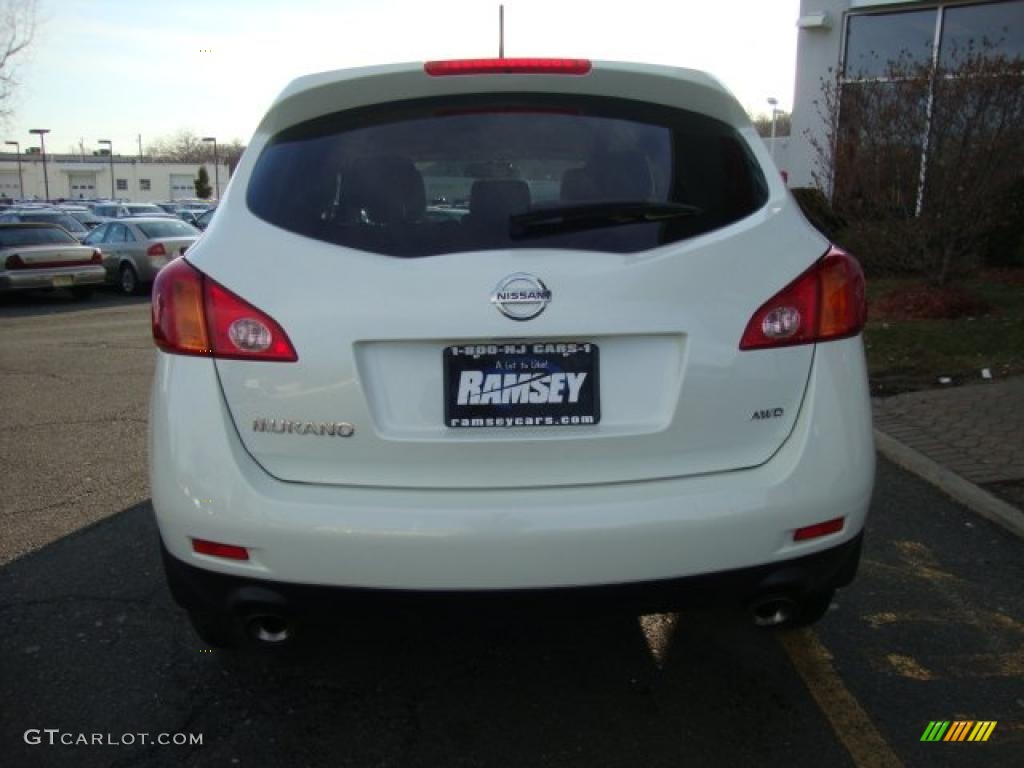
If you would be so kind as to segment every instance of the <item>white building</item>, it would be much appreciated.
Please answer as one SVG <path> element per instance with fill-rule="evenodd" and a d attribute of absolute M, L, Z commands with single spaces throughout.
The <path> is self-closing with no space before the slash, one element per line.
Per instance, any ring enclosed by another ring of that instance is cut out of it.
<path fill-rule="evenodd" d="M 215 170 L 213 163 L 168 163 L 130 157 L 101 155 L 47 155 L 45 179 L 41 154 L 29 151 L 20 155 L 20 181 L 19 176 L 19 155 L 12 153 L 0 153 L 0 198 L 47 199 L 46 186 L 49 190 L 49 199 L 114 198 L 135 202 L 164 201 L 195 197 L 194 181 L 201 166 L 206 166 L 213 197 L 218 197 L 217 188 L 218 176 L 221 194 L 228 181 L 229 172 L 226 164 L 220 162 Z"/>
<path fill-rule="evenodd" d="M 825 123 L 815 102 L 822 94 L 822 81 L 839 75 L 840 86 L 885 87 L 885 64 L 903 52 L 915 62 L 939 64 L 956 49 L 986 41 L 995 52 L 1012 56 L 1024 56 L 1024 0 L 979 1 L 975 0 L 932 0 L 928 2 L 900 2 L 896 0 L 801 0 L 798 38 L 797 65 L 790 141 L 785 147 L 776 146 L 776 163 L 787 173 L 790 187 L 812 186 L 816 160 L 812 140 L 825 141 L 827 134 Z"/>

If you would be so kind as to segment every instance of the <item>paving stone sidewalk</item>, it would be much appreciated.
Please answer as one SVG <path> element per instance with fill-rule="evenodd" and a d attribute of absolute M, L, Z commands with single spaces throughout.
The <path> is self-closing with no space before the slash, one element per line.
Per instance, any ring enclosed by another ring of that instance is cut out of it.
<path fill-rule="evenodd" d="M 1024 376 L 1004 380 L 904 394 L 873 401 L 875 427 L 973 483 L 983 486 L 1020 508 L 1024 508 Z"/>

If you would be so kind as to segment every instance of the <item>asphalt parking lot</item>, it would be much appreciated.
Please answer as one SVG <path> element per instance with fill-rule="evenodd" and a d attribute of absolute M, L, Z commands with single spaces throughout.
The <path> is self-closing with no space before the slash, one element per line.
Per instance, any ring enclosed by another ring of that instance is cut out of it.
<path fill-rule="evenodd" d="M 777 634 L 759 632 L 739 617 L 703 613 L 555 620 L 513 615 L 487 623 L 466 619 L 365 622 L 301 637 L 291 650 L 274 656 L 214 652 L 199 643 L 164 588 L 145 477 L 145 417 L 152 359 L 146 302 L 107 295 L 82 304 L 57 296 L 0 300 L 0 467 L 3 473 L 0 548 L 0 765 L 233 766 L 678 766 L 682 765 L 983 766 L 1020 764 L 1024 748 L 1024 543 L 882 460 L 861 573 L 815 629 Z M 921 743 L 921 734 L 935 720 L 997 721 L 987 743 Z M 50 729 L 134 743 L 56 746 L 26 742 L 29 729 Z M 141 734 L 202 734 L 202 745 L 141 744 Z"/>

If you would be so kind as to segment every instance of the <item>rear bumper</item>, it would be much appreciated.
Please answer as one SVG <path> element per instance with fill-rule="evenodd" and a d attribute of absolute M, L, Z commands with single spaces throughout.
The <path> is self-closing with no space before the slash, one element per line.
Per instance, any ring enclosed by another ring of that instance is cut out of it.
<path fill-rule="evenodd" d="M 849 584 L 855 576 L 860 558 L 862 535 L 827 550 L 780 563 L 672 579 L 579 587 L 491 590 L 408 590 L 338 587 L 270 581 L 213 572 L 183 562 L 161 548 L 169 588 L 176 602 L 187 610 L 235 616 L 238 620 L 254 614 L 269 613 L 307 622 L 330 623 L 360 616 L 465 613 L 477 616 L 488 613 L 531 612 L 565 614 L 616 612 L 645 613 L 669 612 L 686 608 L 742 608 L 761 596 L 783 594 L 796 599 L 808 595 L 820 594 Z"/>
<path fill-rule="evenodd" d="M 103 284 L 105 277 L 105 270 L 99 265 L 59 268 L 8 270 L 0 270 L 0 291 L 47 289 L 58 287 L 74 287 Z M 69 285 L 57 285 L 58 282 L 70 280 Z"/>
<path fill-rule="evenodd" d="M 150 474 L 153 504 L 163 543 L 173 557 L 196 568 L 248 580 L 311 585 L 421 591 L 528 589 L 653 582 L 781 564 L 838 547 L 857 538 L 863 527 L 874 485 L 874 447 L 862 343 L 858 338 L 820 345 L 794 431 L 770 461 L 746 470 L 662 480 L 572 487 L 479 490 L 355 488 L 282 482 L 266 474 L 244 450 L 225 407 L 212 361 L 158 353 L 150 420 Z M 246 547 L 250 560 L 233 561 L 193 553 L 193 537 Z M 842 531 L 808 541 L 793 541 L 795 529 L 837 517 L 845 518 Z"/>

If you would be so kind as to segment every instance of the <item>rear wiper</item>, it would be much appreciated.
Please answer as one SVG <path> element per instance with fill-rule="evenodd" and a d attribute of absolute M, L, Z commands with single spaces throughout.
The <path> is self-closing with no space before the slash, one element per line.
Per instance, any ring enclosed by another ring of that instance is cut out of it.
<path fill-rule="evenodd" d="M 517 239 L 643 222 L 656 222 L 700 215 L 703 211 L 698 207 L 681 203 L 636 201 L 632 202 L 608 202 L 544 208 L 510 216 L 510 238 Z"/>

